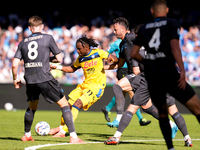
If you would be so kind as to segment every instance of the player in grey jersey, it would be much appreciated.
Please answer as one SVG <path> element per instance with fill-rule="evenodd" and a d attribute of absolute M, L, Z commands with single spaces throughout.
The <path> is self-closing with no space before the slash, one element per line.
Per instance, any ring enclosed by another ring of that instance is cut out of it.
<path fill-rule="evenodd" d="M 62 62 L 62 57 L 60 51 L 57 46 L 52 36 L 51 35 L 43 34 L 41 33 L 44 27 L 43 23 L 41 18 L 37 16 L 33 16 L 28 20 L 29 26 L 29 30 L 33 33 L 29 37 L 20 42 L 17 50 L 13 60 L 12 67 L 13 78 L 14 84 L 16 89 L 21 88 L 21 81 L 17 78 L 18 64 L 23 58 L 25 70 L 25 76 L 24 76 L 26 83 L 26 87 L 27 101 L 29 101 L 29 106 L 26 111 L 24 118 L 25 129 L 25 133 L 21 140 L 24 141 L 34 141 L 31 135 L 31 128 L 34 117 L 35 112 L 39 101 L 39 96 L 41 93 L 46 100 L 51 103 L 56 102 L 61 108 L 64 120 L 69 129 L 70 139 L 70 143 L 84 143 L 80 138 L 78 138 L 75 130 L 71 111 L 69 105 L 61 88 L 57 80 L 51 75 L 50 70 L 49 59 L 50 53 L 53 53 L 58 62 Z"/>
<path fill-rule="evenodd" d="M 174 150 L 174 147 L 171 138 L 170 126 L 168 122 L 168 113 L 166 105 L 166 93 L 168 93 L 187 107 L 196 117 L 200 124 L 200 103 L 199 99 L 192 88 L 185 80 L 185 72 L 183 63 L 181 53 L 179 42 L 179 32 L 180 26 L 178 21 L 166 17 L 169 10 L 166 0 L 154 0 L 151 6 L 151 12 L 154 19 L 150 22 L 144 25 L 139 29 L 138 34 L 134 42 L 134 45 L 130 53 L 131 57 L 144 64 L 145 77 L 148 83 L 148 88 L 153 102 L 158 109 L 159 113 L 159 124 L 166 143 L 169 150 Z M 139 53 L 140 46 L 144 46 L 147 53 L 147 57 L 143 58 Z M 177 63 L 180 69 L 180 72 L 178 72 L 174 64 Z"/>

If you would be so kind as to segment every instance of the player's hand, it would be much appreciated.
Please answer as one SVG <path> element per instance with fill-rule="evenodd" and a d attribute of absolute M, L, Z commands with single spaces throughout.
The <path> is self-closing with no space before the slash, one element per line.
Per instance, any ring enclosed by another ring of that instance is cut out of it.
<path fill-rule="evenodd" d="M 181 89 L 185 89 L 186 85 L 185 77 L 185 73 L 184 72 L 180 72 L 180 79 L 177 81 L 179 82 L 178 87 Z"/>
<path fill-rule="evenodd" d="M 14 79 L 14 85 L 16 89 L 17 89 L 21 88 L 22 84 L 20 79 L 16 79 L 15 81 Z"/>
<path fill-rule="evenodd" d="M 110 63 L 117 63 L 118 62 L 118 58 L 116 57 L 108 57 L 107 62 Z"/>
<path fill-rule="evenodd" d="M 56 69 L 58 67 L 52 64 L 50 64 L 50 68 L 52 69 Z"/>

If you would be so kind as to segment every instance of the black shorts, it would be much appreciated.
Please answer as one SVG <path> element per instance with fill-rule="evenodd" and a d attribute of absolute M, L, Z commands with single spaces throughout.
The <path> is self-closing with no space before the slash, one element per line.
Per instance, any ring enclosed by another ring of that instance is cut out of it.
<path fill-rule="evenodd" d="M 117 71 L 117 79 L 119 80 L 128 75 L 128 68 L 119 68 Z"/>
<path fill-rule="evenodd" d="M 52 80 L 40 83 L 32 84 L 27 84 L 26 87 L 27 101 L 30 101 L 34 102 L 35 100 L 39 100 L 39 95 L 42 94 L 45 100 L 50 103 L 56 102 L 60 100 L 64 96 L 64 92 L 62 88 L 60 86 L 57 80 L 56 79 L 52 79 Z"/>
<path fill-rule="evenodd" d="M 143 106 L 146 105 L 146 104 L 149 100 L 151 98 L 150 95 L 148 88 L 148 85 L 146 80 L 144 76 L 142 75 L 144 74 L 139 74 L 136 76 L 132 76 L 132 78 L 129 74 L 129 76 L 126 76 L 129 81 L 131 85 L 134 90 L 132 91 L 134 91 L 134 95 L 131 101 L 131 104 L 139 106 Z M 166 94 L 167 101 L 166 101 L 168 106 L 174 105 L 175 103 L 175 99 L 171 96 L 168 94 Z"/>
<path fill-rule="evenodd" d="M 183 104 L 184 104 L 191 98 L 195 95 L 195 93 L 191 86 L 186 82 L 186 87 L 184 90 L 179 88 L 178 85 L 178 81 L 180 77 L 180 74 L 176 71 L 168 73 L 166 73 L 161 75 L 157 74 L 155 74 L 150 76 L 146 75 L 146 78 L 148 82 L 148 88 L 150 92 L 151 97 L 154 104 L 158 107 L 160 107 L 165 103 L 166 99 L 166 93 L 168 93 L 172 96 L 177 100 Z"/>

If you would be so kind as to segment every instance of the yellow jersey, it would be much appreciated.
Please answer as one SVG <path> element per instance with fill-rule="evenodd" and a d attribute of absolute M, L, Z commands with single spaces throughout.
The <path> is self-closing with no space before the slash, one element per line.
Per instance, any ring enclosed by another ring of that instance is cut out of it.
<path fill-rule="evenodd" d="M 103 89 L 105 88 L 106 84 L 106 77 L 103 63 L 103 59 L 107 59 L 109 55 L 110 54 L 106 51 L 99 49 L 91 49 L 89 53 L 85 56 L 81 57 L 79 56 L 76 60 L 76 62 L 72 65 L 76 68 L 82 68 L 83 70 L 85 79 L 84 79 L 83 83 L 79 84 L 82 88 L 87 88 L 93 90 L 94 88 Z"/>

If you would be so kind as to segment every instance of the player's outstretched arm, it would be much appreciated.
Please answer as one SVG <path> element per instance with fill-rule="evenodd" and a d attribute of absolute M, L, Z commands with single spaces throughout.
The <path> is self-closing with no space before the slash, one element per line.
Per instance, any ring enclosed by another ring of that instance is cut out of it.
<path fill-rule="evenodd" d="M 52 69 L 57 69 L 67 73 L 72 73 L 76 71 L 78 69 L 73 66 L 74 65 L 70 66 L 63 66 L 55 64 L 51 64 L 50 67 Z"/>
<path fill-rule="evenodd" d="M 114 63 L 118 63 L 118 58 L 115 56 L 111 54 L 109 54 L 109 57 L 107 59 L 108 62 Z"/>
<path fill-rule="evenodd" d="M 16 58 L 13 59 L 12 68 L 12 72 L 14 85 L 16 89 L 22 88 L 21 87 L 22 83 L 20 82 L 22 81 L 17 78 L 18 65 L 20 61 L 20 59 Z"/>
<path fill-rule="evenodd" d="M 114 63 L 110 65 L 105 65 L 104 68 L 106 70 L 111 70 L 120 68 L 124 65 L 125 61 L 125 59 L 119 58 L 117 63 Z"/>

